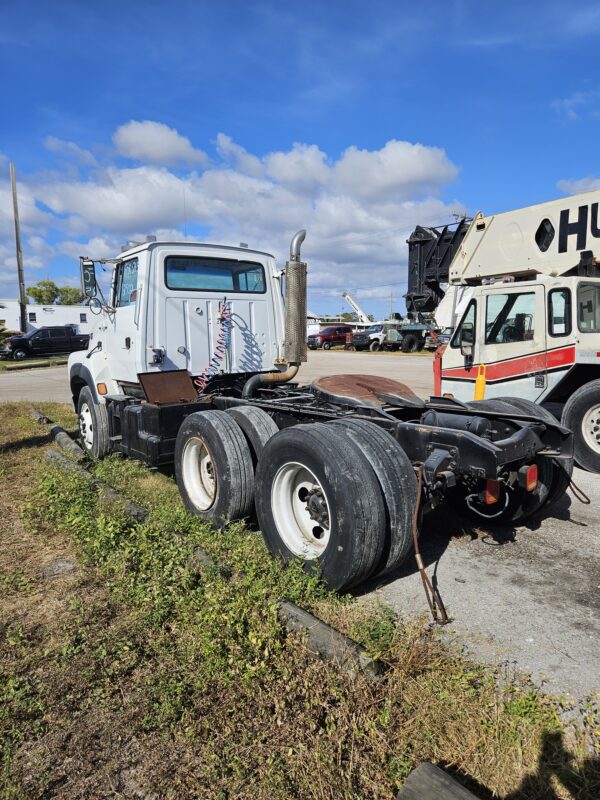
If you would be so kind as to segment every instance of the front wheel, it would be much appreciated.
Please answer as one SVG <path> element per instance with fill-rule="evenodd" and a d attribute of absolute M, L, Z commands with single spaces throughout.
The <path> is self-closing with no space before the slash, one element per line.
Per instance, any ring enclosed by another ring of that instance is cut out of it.
<path fill-rule="evenodd" d="M 381 348 L 380 342 L 377 340 L 373 340 L 370 344 L 368 349 L 372 352 L 376 352 L 380 350 Z"/>
<path fill-rule="evenodd" d="M 565 405 L 562 415 L 562 424 L 571 429 L 574 436 L 574 451 L 575 459 L 579 466 L 592 472 L 600 473 L 600 380 L 595 380 L 586 384 L 573 393 Z"/>
<path fill-rule="evenodd" d="M 20 348 L 19 348 L 15 350 L 14 349 L 12 356 L 14 360 L 19 361 L 23 360 L 27 357 L 27 353 L 24 349 Z"/>
<path fill-rule="evenodd" d="M 403 337 L 401 347 L 402 351 L 406 353 L 413 353 L 418 351 L 419 347 L 419 340 L 417 336 L 413 334 L 408 334 Z"/>
<path fill-rule="evenodd" d="M 322 348 L 324 350 L 328 350 L 331 348 L 331 344 L 329 341 L 325 341 L 324 343 L 323 341 Z"/>
<path fill-rule="evenodd" d="M 98 459 L 102 458 L 110 452 L 110 444 L 108 414 L 106 405 L 95 402 L 92 392 L 88 386 L 84 386 L 81 390 L 78 401 L 78 414 L 80 437 L 85 452 L 93 458 Z"/>

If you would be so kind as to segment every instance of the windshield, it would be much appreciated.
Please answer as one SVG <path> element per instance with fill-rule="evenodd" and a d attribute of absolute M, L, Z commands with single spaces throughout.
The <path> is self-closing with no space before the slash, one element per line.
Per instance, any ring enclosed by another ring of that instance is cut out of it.
<path fill-rule="evenodd" d="M 369 333 L 377 333 L 382 331 L 384 326 L 380 325 L 373 325 L 368 328 L 366 332 Z"/>
<path fill-rule="evenodd" d="M 600 285 L 596 284 L 581 282 L 578 287 L 578 324 L 580 332 L 600 332 Z"/>

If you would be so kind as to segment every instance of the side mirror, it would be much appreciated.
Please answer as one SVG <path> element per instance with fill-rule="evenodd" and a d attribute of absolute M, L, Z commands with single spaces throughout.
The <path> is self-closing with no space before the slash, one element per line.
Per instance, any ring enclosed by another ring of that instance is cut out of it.
<path fill-rule="evenodd" d="M 474 327 L 472 323 L 464 323 L 460 332 L 460 350 L 465 359 L 465 363 L 469 365 L 473 363 L 473 357 Z"/>
<path fill-rule="evenodd" d="M 95 264 L 93 260 L 81 257 L 80 260 L 80 269 L 83 293 L 87 299 L 95 298 L 97 294 L 97 283 L 95 271 Z"/>

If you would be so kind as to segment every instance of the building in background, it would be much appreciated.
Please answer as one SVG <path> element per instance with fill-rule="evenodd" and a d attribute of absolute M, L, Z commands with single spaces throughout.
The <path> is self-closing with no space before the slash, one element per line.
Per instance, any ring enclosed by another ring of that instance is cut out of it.
<path fill-rule="evenodd" d="M 87 305 L 48 305 L 28 304 L 26 308 L 27 332 L 48 326 L 59 325 L 74 325 L 79 333 L 90 333 L 93 315 Z M 0 323 L 6 330 L 19 331 L 20 327 L 20 312 L 18 300 L 4 300 L 0 299 Z"/>

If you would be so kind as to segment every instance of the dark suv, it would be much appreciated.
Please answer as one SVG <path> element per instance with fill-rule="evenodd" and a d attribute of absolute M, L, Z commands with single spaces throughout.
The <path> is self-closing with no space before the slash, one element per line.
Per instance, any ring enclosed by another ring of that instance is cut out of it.
<path fill-rule="evenodd" d="M 71 325 L 64 326 L 53 326 L 45 327 L 22 334 L 10 337 L 7 343 L 7 356 L 17 360 L 22 360 L 29 356 L 55 354 L 64 354 L 89 348 L 89 334 L 77 334 L 75 326 Z"/>
<path fill-rule="evenodd" d="M 320 348 L 327 350 L 336 345 L 345 345 L 347 334 L 353 334 L 353 329 L 351 325 L 336 325 L 326 327 L 317 334 L 309 336 L 307 341 L 309 349 L 316 349 Z"/>

